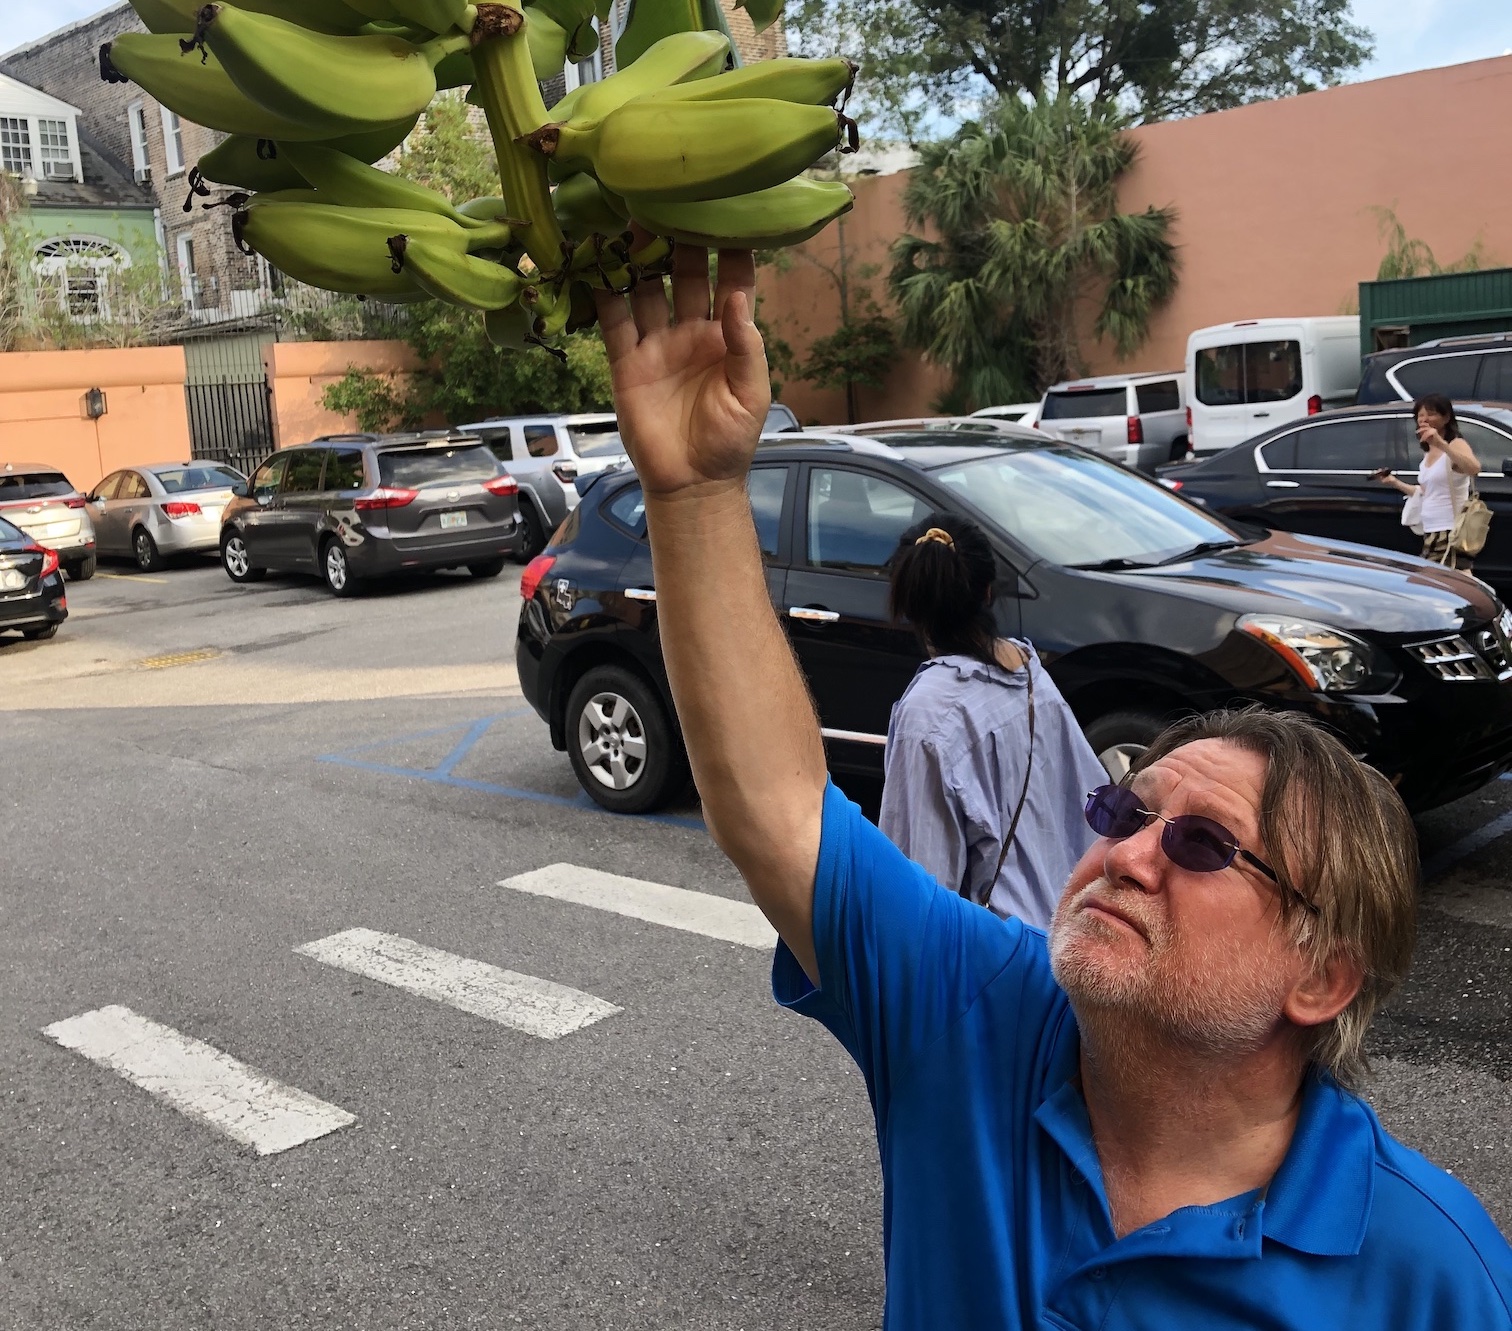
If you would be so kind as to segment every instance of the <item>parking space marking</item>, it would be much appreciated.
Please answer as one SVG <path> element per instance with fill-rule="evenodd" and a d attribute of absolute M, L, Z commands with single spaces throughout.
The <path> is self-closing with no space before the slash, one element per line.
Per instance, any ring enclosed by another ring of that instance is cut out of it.
<path fill-rule="evenodd" d="M 1502 837 L 1512 832 L 1512 811 L 1508 811 L 1439 851 L 1423 864 L 1422 873 L 1425 880 L 1436 878 L 1457 863 Z"/>
<path fill-rule="evenodd" d="M 263 1155 L 282 1152 L 356 1122 L 355 1116 L 296 1088 L 284 1085 L 212 1046 L 142 1016 L 123 1006 L 111 1005 L 49 1025 L 42 1033 L 61 1045 L 114 1072 L 183 1113 Z"/>
<path fill-rule="evenodd" d="M 166 584 L 171 580 L 168 579 L 139 574 L 120 574 L 98 571 L 95 576 L 106 579 Z"/>
<path fill-rule="evenodd" d="M 765 951 L 773 949 L 778 935 L 754 904 L 563 863 L 549 866 L 502 880 L 497 886 L 581 905 Z"/>
<path fill-rule="evenodd" d="M 433 948 L 406 938 L 356 927 L 294 949 L 298 954 L 416 995 L 437 1001 L 538 1038 L 555 1040 L 622 1011 L 621 1007 L 576 989 Z"/>

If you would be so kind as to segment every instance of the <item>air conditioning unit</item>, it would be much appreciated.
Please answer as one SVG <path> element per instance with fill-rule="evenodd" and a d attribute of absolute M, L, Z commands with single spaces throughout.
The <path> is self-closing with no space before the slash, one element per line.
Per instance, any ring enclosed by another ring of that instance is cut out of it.
<path fill-rule="evenodd" d="M 47 160 L 42 163 L 43 167 L 43 175 L 46 180 L 72 182 L 76 179 L 73 163 L 65 161 Z"/>
<path fill-rule="evenodd" d="M 133 177 L 136 184 L 143 185 L 149 185 L 152 181 L 152 167 L 149 165 L 145 166 L 136 167 L 133 172 Z"/>

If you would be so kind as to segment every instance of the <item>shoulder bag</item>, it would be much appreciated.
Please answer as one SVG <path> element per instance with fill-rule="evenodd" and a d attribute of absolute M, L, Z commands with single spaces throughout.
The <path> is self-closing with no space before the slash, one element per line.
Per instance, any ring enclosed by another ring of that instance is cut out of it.
<path fill-rule="evenodd" d="M 959 894 L 985 907 L 989 905 L 992 891 L 1000 874 L 1008 852 L 1014 842 L 1016 832 L 1026 801 L 1031 777 L 1035 742 L 1035 711 L 1032 648 L 1025 655 L 1023 668 L 1026 674 L 1029 742 L 1023 783 L 1017 804 L 1007 829 L 995 868 L 985 884 L 980 896 L 964 882 Z"/>
<path fill-rule="evenodd" d="M 1472 558 L 1480 554 L 1487 542 L 1492 515 L 1491 510 L 1480 497 L 1476 488 L 1472 483 L 1467 503 L 1458 516 L 1452 534 L 1450 548 Z"/>

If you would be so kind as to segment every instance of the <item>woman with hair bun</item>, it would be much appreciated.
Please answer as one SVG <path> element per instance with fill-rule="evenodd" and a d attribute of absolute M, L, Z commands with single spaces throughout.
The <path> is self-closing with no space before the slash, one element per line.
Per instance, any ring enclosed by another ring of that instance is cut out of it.
<path fill-rule="evenodd" d="M 935 513 L 903 535 L 891 565 L 891 611 L 895 622 L 912 625 L 927 656 L 893 710 L 888 733 L 880 827 L 904 853 L 930 871 L 939 883 L 1004 916 L 1011 914 L 1037 927 L 1046 928 L 1070 871 L 1093 840 L 1082 813 L 1088 792 L 1108 779 L 1065 701 L 1027 643 L 998 637 L 991 607 L 997 563 L 988 538 L 978 525 L 956 514 Z"/>

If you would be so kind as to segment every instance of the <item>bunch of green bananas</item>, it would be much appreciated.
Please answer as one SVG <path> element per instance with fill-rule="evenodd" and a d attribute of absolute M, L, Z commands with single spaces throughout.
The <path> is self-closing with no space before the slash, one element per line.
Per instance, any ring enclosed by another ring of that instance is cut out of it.
<path fill-rule="evenodd" d="M 235 239 L 290 276 L 317 287 L 393 302 L 439 299 L 482 313 L 489 336 L 499 347 L 551 341 L 594 321 L 594 287 L 621 291 L 664 275 L 673 243 L 724 248 L 774 248 L 807 240 L 852 206 L 848 188 L 804 174 L 824 154 L 855 147 L 855 126 L 835 107 L 848 93 L 856 68 L 846 60 L 775 59 L 741 67 L 718 0 L 632 0 L 614 51 L 617 73 L 577 87 L 548 111 L 539 84 L 598 51 L 614 0 L 217 0 L 130 0 L 149 32 L 123 35 L 101 50 L 102 77 L 136 82 L 180 116 L 230 136 L 200 160 L 198 177 L 233 189 Z M 485 113 L 498 160 L 501 194 L 460 204 L 374 164 L 399 147 L 440 90 L 462 87 Z M 759 32 L 781 13 L 781 0 L 739 0 Z"/>

